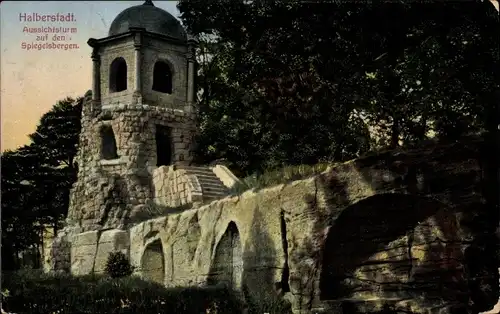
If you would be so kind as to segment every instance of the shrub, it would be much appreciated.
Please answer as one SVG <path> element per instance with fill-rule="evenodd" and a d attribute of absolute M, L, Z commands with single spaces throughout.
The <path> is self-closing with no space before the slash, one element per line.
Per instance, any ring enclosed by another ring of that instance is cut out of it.
<path fill-rule="evenodd" d="M 118 278 L 130 276 L 133 272 L 133 268 L 130 263 L 127 257 L 121 252 L 112 252 L 108 257 L 105 268 L 105 272 L 112 278 Z"/>
<path fill-rule="evenodd" d="M 67 274 L 44 274 L 40 272 L 29 273 L 25 272 L 2 273 L 2 289 L 9 289 L 9 294 L 4 296 L 2 305 L 5 311 L 20 314 L 45 314 L 49 313 L 68 314 L 84 313 L 99 314 L 111 313 L 116 314 L 156 314 L 161 313 L 194 314 L 206 313 L 207 308 L 217 304 L 217 314 L 232 314 L 241 313 L 241 305 L 233 292 L 220 287 L 186 288 L 166 288 L 158 284 L 145 281 L 133 276 L 118 278 L 111 278 L 104 276 L 92 276 L 74 277 Z"/>

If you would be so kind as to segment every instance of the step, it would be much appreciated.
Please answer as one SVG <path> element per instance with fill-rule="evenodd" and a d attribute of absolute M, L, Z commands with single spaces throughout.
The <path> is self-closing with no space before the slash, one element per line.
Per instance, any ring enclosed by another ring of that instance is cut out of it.
<path fill-rule="evenodd" d="M 214 174 L 213 173 L 209 174 L 208 173 L 206 174 L 191 173 L 189 174 L 197 176 L 200 179 L 212 179 L 219 180 L 217 176 Z"/>
<path fill-rule="evenodd" d="M 221 191 L 203 191 L 203 195 L 228 195 L 229 193 Z"/>
<path fill-rule="evenodd" d="M 224 193 L 204 193 L 203 196 L 204 198 L 208 197 L 209 198 L 222 198 L 228 196 L 228 194 Z"/>
<path fill-rule="evenodd" d="M 205 192 L 211 192 L 209 191 L 218 192 L 223 192 L 223 193 L 227 192 L 227 189 L 224 187 L 219 186 L 215 187 L 211 186 L 207 186 L 202 184 L 201 187 L 201 189 Z"/>
<path fill-rule="evenodd" d="M 200 185 L 202 185 L 202 187 L 212 188 L 219 189 L 227 190 L 227 187 L 222 184 L 223 183 L 217 182 L 200 182 Z"/>
<path fill-rule="evenodd" d="M 198 179 L 199 180 L 217 181 L 221 181 L 220 180 L 217 176 L 208 174 L 195 174 L 195 175 Z"/>
<path fill-rule="evenodd" d="M 199 181 L 200 185 L 203 187 L 219 189 L 227 190 L 227 187 L 223 185 L 223 184 L 219 182 L 215 182 Z"/>
<path fill-rule="evenodd" d="M 222 184 L 222 183 L 219 178 L 213 177 L 204 177 L 196 176 L 199 182 L 202 183 Z"/>
<path fill-rule="evenodd" d="M 187 172 L 191 174 L 196 174 L 211 175 L 215 175 L 213 171 L 211 169 L 197 170 L 190 169 L 186 169 L 186 173 Z"/>
<path fill-rule="evenodd" d="M 203 197 L 213 197 L 211 198 L 216 197 L 225 196 L 225 194 L 209 193 L 205 193 L 204 192 Z"/>

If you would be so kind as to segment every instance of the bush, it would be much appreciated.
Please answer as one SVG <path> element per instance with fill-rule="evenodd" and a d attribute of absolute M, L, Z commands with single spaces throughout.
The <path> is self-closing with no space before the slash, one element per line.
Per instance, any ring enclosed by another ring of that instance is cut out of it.
<path fill-rule="evenodd" d="M 112 252 L 108 257 L 105 268 L 105 272 L 112 278 L 118 278 L 130 276 L 133 272 L 133 268 L 130 263 L 127 257 L 121 252 Z"/>
<path fill-rule="evenodd" d="M 234 293 L 227 289 L 220 287 L 192 288 L 167 288 L 155 283 L 144 281 L 134 276 L 113 279 L 105 276 L 93 276 L 75 277 L 65 274 L 44 274 L 40 272 L 22 272 L 2 273 L 2 288 L 8 290 L 8 294 L 4 296 L 2 305 L 5 311 L 20 314 L 28 313 L 33 314 L 80 314 L 84 313 L 101 314 L 134 314 L 138 313 L 145 314 L 171 313 L 180 314 L 195 314 L 206 313 L 207 308 L 217 305 L 217 314 L 234 314 L 241 313 L 241 305 Z"/>

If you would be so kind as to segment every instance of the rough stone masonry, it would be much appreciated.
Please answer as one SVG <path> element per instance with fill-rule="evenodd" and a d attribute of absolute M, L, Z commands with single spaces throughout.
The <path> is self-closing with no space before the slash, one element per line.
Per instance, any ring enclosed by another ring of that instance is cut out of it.
<path fill-rule="evenodd" d="M 261 190 L 252 190 L 238 196 L 230 196 L 230 191 L 239 180 L 225 166 L 194 166 L 191 161 L 196 129 L 196 109 L 193 104 L 194 92 L 194 41 L 190 39 L 175 18 L 148 1 L 142 5 L 128 8 L 113 20 L 108 37 L 90 40 L 94 70 L 92 93 L 87 94 L 84 103 L 78 158 L 78 178 L 71 192 L 67 225 L 47 247 L 46 270 L 51 271 L 62 270 L 78 275 L 103 272 L 106 260 L 111 252 L 121 251 L 128 255 L 136 270 L 135 275 L 171 286 L 192 286 L 226 284 L 242 292 L 246 300 L 266 302 L 275 297 L 289 302 L 294 313 L 463 313 L 469 309 L 486 310 L 492 307 L 498 298 L 498 272 L 486 256 L 478 262 L 474 255 L 489 230 L 477 230 L 474 223 L 484 212 L 481 184 L 482 173 L 479 138 L 471 137 L 450 145 L 433 143 L 416 150 L 386 152 L 337 165 L 317 176 Z"/>

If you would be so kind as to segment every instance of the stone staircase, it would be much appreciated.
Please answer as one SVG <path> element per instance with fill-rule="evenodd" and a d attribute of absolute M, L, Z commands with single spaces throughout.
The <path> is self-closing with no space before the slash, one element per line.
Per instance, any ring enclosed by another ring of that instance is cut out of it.
<path fill-rule="evenodd" d="M 203 201 L 208 202 L 226 197 L 230 193 L 229 189 L 225 186 L 209 167 L 204 167 L 186 166 L 182 168 L 190 175 L 195 175 L 197 178 L 201 186 L 203 195 Z"/>

